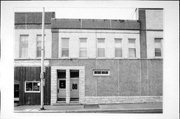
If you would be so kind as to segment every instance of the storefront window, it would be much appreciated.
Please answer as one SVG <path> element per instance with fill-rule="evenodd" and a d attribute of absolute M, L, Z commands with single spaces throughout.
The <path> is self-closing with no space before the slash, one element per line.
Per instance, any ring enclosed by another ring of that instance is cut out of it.
<path fill-rule="evenodd" d="M 25 92 L 40 92 L 40 82 L 38 81 L 26 81 L 25 84 Z"/>

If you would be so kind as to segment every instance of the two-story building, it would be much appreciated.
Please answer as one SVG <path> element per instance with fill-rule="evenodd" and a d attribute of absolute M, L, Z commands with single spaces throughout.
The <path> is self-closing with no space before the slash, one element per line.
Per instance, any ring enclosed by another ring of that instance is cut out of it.
<path fill-rule="evenodd" d="M 150 9 L 140 8 L 138 11 L 138 20 L 96 19 L 61 19 L 55 18 L 55 12 L 47 12 L 45 19 L 45 64 L 46 68 L 44 95 L 45 104 L 66 103 L 92 104 L 113 103 L 132 103 L 155 102 L 162 102 L 163 61 L 162 53 L 163 31 L 163 9 Z M 19 102 L 21 105 L 26 104 L 40 104 L 40 65 L 41 28 L 41 13 L 15 13 L 15 81 L 19 87 Z"/>

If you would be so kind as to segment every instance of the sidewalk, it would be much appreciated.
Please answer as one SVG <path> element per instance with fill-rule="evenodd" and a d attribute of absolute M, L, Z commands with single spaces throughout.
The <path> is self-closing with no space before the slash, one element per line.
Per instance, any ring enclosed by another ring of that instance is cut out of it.
<path fill-rule="evenodd" d="M 40 105 L 32 106 L 15 106 L 14 109 L 15 111 L 13 112 L 24 113 L 162 113 L 162 103 L 142 103 L 140 104 L 109 104 L 91 105 L 80 105 L 82 104 L 74 105 L 59 105 L 55 106 L 47 105 L 44 106 L 45 110 L 40 110 Z"/>

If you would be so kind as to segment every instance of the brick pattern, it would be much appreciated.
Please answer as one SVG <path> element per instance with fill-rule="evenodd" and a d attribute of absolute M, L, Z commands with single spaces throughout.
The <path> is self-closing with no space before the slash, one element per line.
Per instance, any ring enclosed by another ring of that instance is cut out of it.
<path fill-rule="evenodd" d="M 65 67 L 66 69 L 76 67 L 80 67 L 79 91 L 79 103 L 83 104 L 84 103 L 89 103 L 89 101 L 95 103 L 97 99 L 97 103 L 106 100 L 105 102 L 109 103 L 132 102 L 136 103 L 137 102 L 150 102 L 163 101 L 157 97 L 161 97 L 163 92 L 162 87 L 162 72 L 163 74 L 162 67 L 163 63 L 161 59 L 143 60 L 132 60 L 126 59 L 128 60 L 123 60 L 115 59 L 117 60 L 99 59 L 98 60 L 92 59 L 79 59 L 67 60 L 53 59 L 55 60 L 50 60 L 50 65 L 53 67 L 57 67 L 61 68 Z M 93 70 L 94 69 L 109 69 L 110 71 L 110 76 L 106 77 L 101 77 L 93 76 L 92 72 Z M 84 69 L 80 69 L 83 65 Z"/>

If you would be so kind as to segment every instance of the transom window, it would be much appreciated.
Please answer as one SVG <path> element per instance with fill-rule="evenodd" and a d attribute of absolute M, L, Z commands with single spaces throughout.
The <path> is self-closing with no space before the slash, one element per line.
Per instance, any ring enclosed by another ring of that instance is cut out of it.
<path fill-rule="evenodd" d="M 96 69 L 98 70 L 93 70 L 93 75 L 96 76 L 106 76 L 110 75 L 110 71 L 105 69 Z"/>
<path fill-rule="evenodd" d="M 26 81 L 25 84 L 25 92 L 28 92 L 26 93 L 31 92 L 33 93 L 40 92 L 40 81 Z"/>

